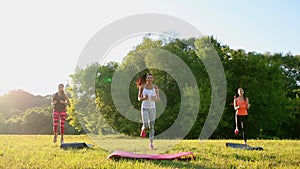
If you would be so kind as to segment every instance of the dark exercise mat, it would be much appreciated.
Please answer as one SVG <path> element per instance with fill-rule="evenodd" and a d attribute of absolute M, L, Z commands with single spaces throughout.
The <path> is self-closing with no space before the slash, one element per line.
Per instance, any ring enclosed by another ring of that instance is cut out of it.
<path fill-rule="evenodd" d="M 65 149 L 79 149 L 91 147 L 93 146 L 92 144 L 88 144 L 84 142 L 75 142 L 73 143 L 62 143 L 60 146 L 60 148 Z"/>
<path fill-rule="evenodd" d="M 226 146 L 229 147 L 239 149 L 254 150 L 263 150 L 263 148 L 261 147 L 253 147 L 248 145 L 236 143 L 226 143 Z"/>

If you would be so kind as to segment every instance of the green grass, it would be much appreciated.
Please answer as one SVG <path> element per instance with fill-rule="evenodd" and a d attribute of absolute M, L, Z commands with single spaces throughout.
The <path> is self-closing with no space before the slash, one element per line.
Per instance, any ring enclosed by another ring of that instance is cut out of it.
<path fill-rule="evenodd" d="M 191 151 L 196 155 L 196 159 L 189 161 L 162 161 L 140 160 L 125 159 L 115 160 L 106 160 L 107 156 L 111 153 L 97 146 L 91 148 L 76 150 L 61 150 L 58 143 L 52 143 L 52 136 L 48 135 L 0 135 L 0 168 L 71 168 L 128 168 L 132 169 L 165 168 L 252 168 L 290 168 L 299 168 L 300 164 L 300 141 L 294 140 L 249 140 L 248 143 L 253 146 L 261 146 L 265 149 L 262 151 L 253 151 L 233 149 L 225 146 L 225 142 L 231 142 L 242 143 L 242 140 L 208 140 L 204 142 L 199 142 L 199 140 L 184 140 L 164 153 L 171 153 Z M 83 142 L 95 144 L 88 136 L 84 135 L 78 136 L 65 136 L 66 142 Z M 140 147 L 146 144 L 137 137 L 135 146 Z M 169 142 L 169 140 L 157 140 L 155 143 L 163 144 Z M 129 143 L 120 141 L 120 145 Z"/>

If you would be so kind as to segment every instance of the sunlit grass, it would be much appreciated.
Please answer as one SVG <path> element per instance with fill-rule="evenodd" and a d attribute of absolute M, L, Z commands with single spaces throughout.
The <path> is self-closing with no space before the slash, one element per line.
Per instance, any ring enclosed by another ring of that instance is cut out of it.
<path fill-rule="evenodd" d="M 248 143 L 252 146 L 260 146 L 265 149 L 262 151 L 253 151 L 233 149 L 225 146 L 225 142 L 231 142 L 242 143 L 242 141 L 236 140 L 208 140 L 204 142 L 197 140 L 183 140 L 164 153 L 174 153 L 192 151 L 196 156 L 196 160 L 186 161 L 161 161 L 139 160 L 128 159 L 112 160 L 107 160 L 107 156 L 112 152 L 103 149 L 86 135 L 74 136 L 65 136 L 65 142 L 84 142 L 96 145 L 92 148 L 67 150 L 60 149 L 60 143 L 52 144 L 52 136 L 48 135 L 0 135 L 0 168 L 128 168 L 132 169 L 161 168 L 252 168 L 299 168 L 300 164 L 300 141 L 294 140 L 249 140 Z M 125 144 L 131 147 L 141 147 L 146 146 L 144 150 L 148 149 L 147 139 L 145 140 L 137 138 L 135 143 L 133 144 L 134 139 L 130 140 L 132 145 L 128 145 L 125 139 L 118 144 Z M 169 145 L 170 140 L 156 140 L 155 143 Z M 151 152 L 153 153 L 158 152 L 158 150 Z"/>
<path fill-rule="evenodd" d="M 129 151 L 130 152 L 145 154 L 159 154 L 164 153 L 169 149 L 170 149 L 182 141 L 183 140 L 161 140 L 155 139 L 154 144 L 154 150 L 149 150 L 150 143 L 149 139 L 145 138 L 129 137 L 118 135 L 107 135 L 103 136 L 89 135 L 89 136 L 95 144 L 108 151 L 108 152 L 112 152 L 115 150 Z"/>

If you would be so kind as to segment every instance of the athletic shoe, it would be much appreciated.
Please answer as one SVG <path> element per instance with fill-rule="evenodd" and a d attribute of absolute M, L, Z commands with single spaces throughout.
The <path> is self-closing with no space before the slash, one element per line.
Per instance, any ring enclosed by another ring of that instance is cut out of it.
<path fill-rule="evenodd" d="M 153 144 L 151 142 L 150 144 L 150 149 L 153 150 L 154 148 Z"/>
<path fill-rule="evenodd" d="M 58 142 L 57 141 L 57 135 L 54 135 L 53 142 L 54 143 Z"/>
<path fill-rule="evenodd" d="M 62 140 L 61 138 L 61 144 L 65 143 L 64 142 L 63 138 Z"/>
<path fill-rule="evenodd" d="M 146 132 L 145 129 L 141 131 L 140 136 L 143 138 L 147 137 L 146 136 Z"/>
<path fill-rule="evenodd" d="M 239 130 L 237 129 L 236 128 L 234 132 L 236 136 L 237 135 L 239 134 Z"/>

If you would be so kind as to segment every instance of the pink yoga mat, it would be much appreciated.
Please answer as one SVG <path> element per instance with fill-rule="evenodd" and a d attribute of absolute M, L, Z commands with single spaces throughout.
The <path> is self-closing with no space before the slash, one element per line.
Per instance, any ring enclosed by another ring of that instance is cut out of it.
<path fill-rule="evenodd" d="M 194 154 L 191 152 L 184 152 L 173 154 L 138 154 L 129 152 L 121 151 L 115 151 L 107 157 L 107 159 L 114 158 L 127 158 L 142 159 L 159 160 L 168 160 L 181 159 L 190 160 L 195 158 Z"/>

